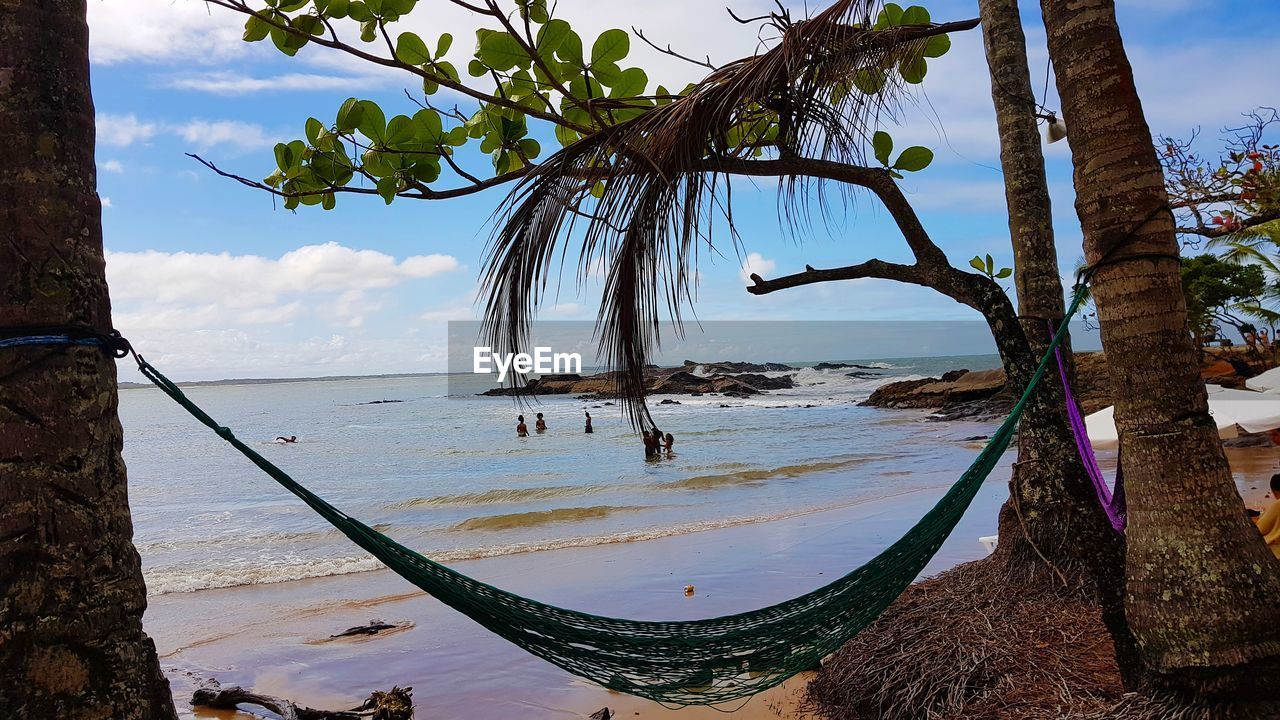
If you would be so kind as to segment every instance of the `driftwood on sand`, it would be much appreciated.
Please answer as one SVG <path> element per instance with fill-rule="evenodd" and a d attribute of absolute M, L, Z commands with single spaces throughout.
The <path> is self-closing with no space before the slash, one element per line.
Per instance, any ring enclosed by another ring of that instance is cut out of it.
<path fill-rule="evenodd" d="M 338 711 L 321 710 L 300 706 L 284 698 L 257 694 L 238 686 L 223 688 L 216 685 L 198 689 L 192 695 L 192 705 L 220 709 L 235 710 L 240 705 L 256 705 L 276 714 L 284 720 L 409 720 L 413 717 L 412 688 L 393 687 L 389 692 L 376 691 L 359 706 L 350 710 Z"/>
<path fill-rule="evenodd" d="M 365 625 L 351 627 L 339 633 L 330 636 L 331 639 L 357 636 L 374 635 L 384 631 L 399 628 L 399 625 L 376 619 Z"/>

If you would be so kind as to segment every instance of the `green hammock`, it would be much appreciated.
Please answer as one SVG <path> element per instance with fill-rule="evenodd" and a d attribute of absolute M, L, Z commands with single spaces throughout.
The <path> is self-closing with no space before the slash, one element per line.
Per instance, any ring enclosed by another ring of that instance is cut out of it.
<path fill-rule="evenodd" d="M 613 690 L 678 705 L 713 704 L 750 696 L 815 666 L 879 616 L 917 577 L 948 536 L 1007 447 L 1032 392 L 1042 378 L 1069 325 L 1064 321 L 1018 402 L 977 458 L 941 500 L 904 536 L 866 564 L 830 584 L 796 598 L 755 611 L 704 620 L 665 622 L 610 618 L 554 607 L 485 584 L 430 560 L 351 517 L 308 490 L 241 441 L 188 399 L 181 390 L 142 358 L 137 358 L 142 373 L 197 418 L 361 547 L 421 589 L 500 636 L 566 670 Z M 1083 292 L 1076 293 L 1066 315 L 1069 321 L 1083 300 Z"/>

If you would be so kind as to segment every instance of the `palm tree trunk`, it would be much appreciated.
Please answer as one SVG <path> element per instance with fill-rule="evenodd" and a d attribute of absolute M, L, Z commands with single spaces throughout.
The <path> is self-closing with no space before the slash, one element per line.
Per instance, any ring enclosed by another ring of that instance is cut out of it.
<path fill-rule="evenodd" d="M 174 718 L 173 703 L 152 642 L 142 631 L 145 591 L 128 508 L 114 361 L 98 348 L 80 347 L 67 350 L 37 347 L 0 349 L 0 631 L 0 714 L 24 718 Z M 72 324 L 101 331 L 111 329 L 94 161 L 94 112 L 90 95 L 85 0 L 0 0 L 0 326 L 15 328 Z"/>
<path fill-rule="evenodd" d="M 1212 422 L 1186 317 L 1179 271 L 1178 248 L 1162 172 L 1142 110 L 1116 21 L 1114 0 L 1041 0 L 1043 15 L 1073 156 L 1077 212 L 1082 225 L 1086 260 L 1097 267 L 1092 279 L 1102 337 L 1112 377 L 1128 497 L 1127 616 L 1148 667 L 1163 674 L 1161 679 L 1174 689 L 1197 691 L 1248 692 L 1250 681 L 1269 682 L 1249 664 L 1276 660 L 1280 647 L 1280 566 L 1246 517 Z"/>
<path fill-rule="evenodd" d="M 1018 456 L 1010 481 L 1010 498 L 1000 512 L 998 553 L 1016 573 L 1033 576 L 1049 563 L 1095 590 L 1107 625 L 1115 640 L 1118 661 L 1128 684 L 1139 675 L 1140 661 L 1135 643 L 1123 616 L 1124 550 L 1122 537 L 1110 527 L 1083 466 L 1063 410 L 1065 399 L 1056 382 L 1043 382 L 1019 425 Z M 1049 347 L 1049 327 L 1057 327 L 1063 319 L 1064 303 L 1052 223 L 1052 214 L 1025 41 L 1017 0 L 978 0 L 996 114 L 1014 259 L 1014 277 L 1022 326 L 1034 355 L 1039 358 Z M 1063 342 L 1065 358 L 1070 358 L 1069 339 Z"/>

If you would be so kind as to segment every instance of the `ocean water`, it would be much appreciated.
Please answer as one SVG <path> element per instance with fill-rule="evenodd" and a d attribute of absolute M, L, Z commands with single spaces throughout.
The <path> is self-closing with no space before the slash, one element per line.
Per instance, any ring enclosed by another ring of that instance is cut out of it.
<path fill-rule="evenodd" d="M 934 375 L 959 366 L 977 369 L 997 366 L 995 356 L 858 360 L 875 378 L 846 376 L 855 369 L 797 371 L 797 387 L 748 398 L 667 396 L 681 404 L 650 404 L 655 422 L 676 437 L 674 456 L 650 461 L 616 405 L 563 397 L 541 398 L 534 406 L 518 408 L 511 398 L 475 396 L 465 384 L 439 376 L 207 386 L 187 389 L 190 397 L 296 479 L 341 509 L 431 557 L 449 561 L 562 547 L 633 541 L 780 518 L 950 485 L 980 447 L 970 437 L 989 431 L 991 424 L 930 422 L 924 412 L 858 407 L 874 388 L 891 380 Z M 153 387 L 120 392 L 135 533 L 150 594 L 162 594 L 369 571 L 381 566 Z M 523 439 L 514 436 L 515 416 L 544 412 L 550 431 Z M 583 434 L 583 410 L 592 412 L 595 433 Z M 297 435 L 296 444 L 275 444 L 277 435 Z"/>

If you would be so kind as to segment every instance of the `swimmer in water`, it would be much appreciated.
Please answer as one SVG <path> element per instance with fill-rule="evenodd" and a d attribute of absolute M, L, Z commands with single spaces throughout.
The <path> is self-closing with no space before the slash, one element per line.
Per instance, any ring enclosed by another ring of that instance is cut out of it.
<path fill-rule="evenodd" d="M 546 432 L 547 426 L 542 413 L 537 413 L 535 427 L 535 431 L 540 434 Z"/>
<path fill-rule="evenodd" d="M 672 450 L 674 441 L 674 436 L 670 433 L 666 433 L 665 438 L 664 449 L 669 456 L 673 454 Z"/>
<path fill-rule="evenodd" d="M 516 429 L 518 437 L 528 437 L 528 429 L 525 423 L 524 415 L 518 415 L 518 423 Z"/>
<path fill-rule="evenodd" d="M 592 420 L 589 412 L 585 411 L 585 434 L 593 434 Z"/>
<path fill-rule="evenodd" d="M 282 444 L 287 443 L 296 443 L 296 435 L 287 437 L 282 436 L 278 436 L 274 442 Z"/>

